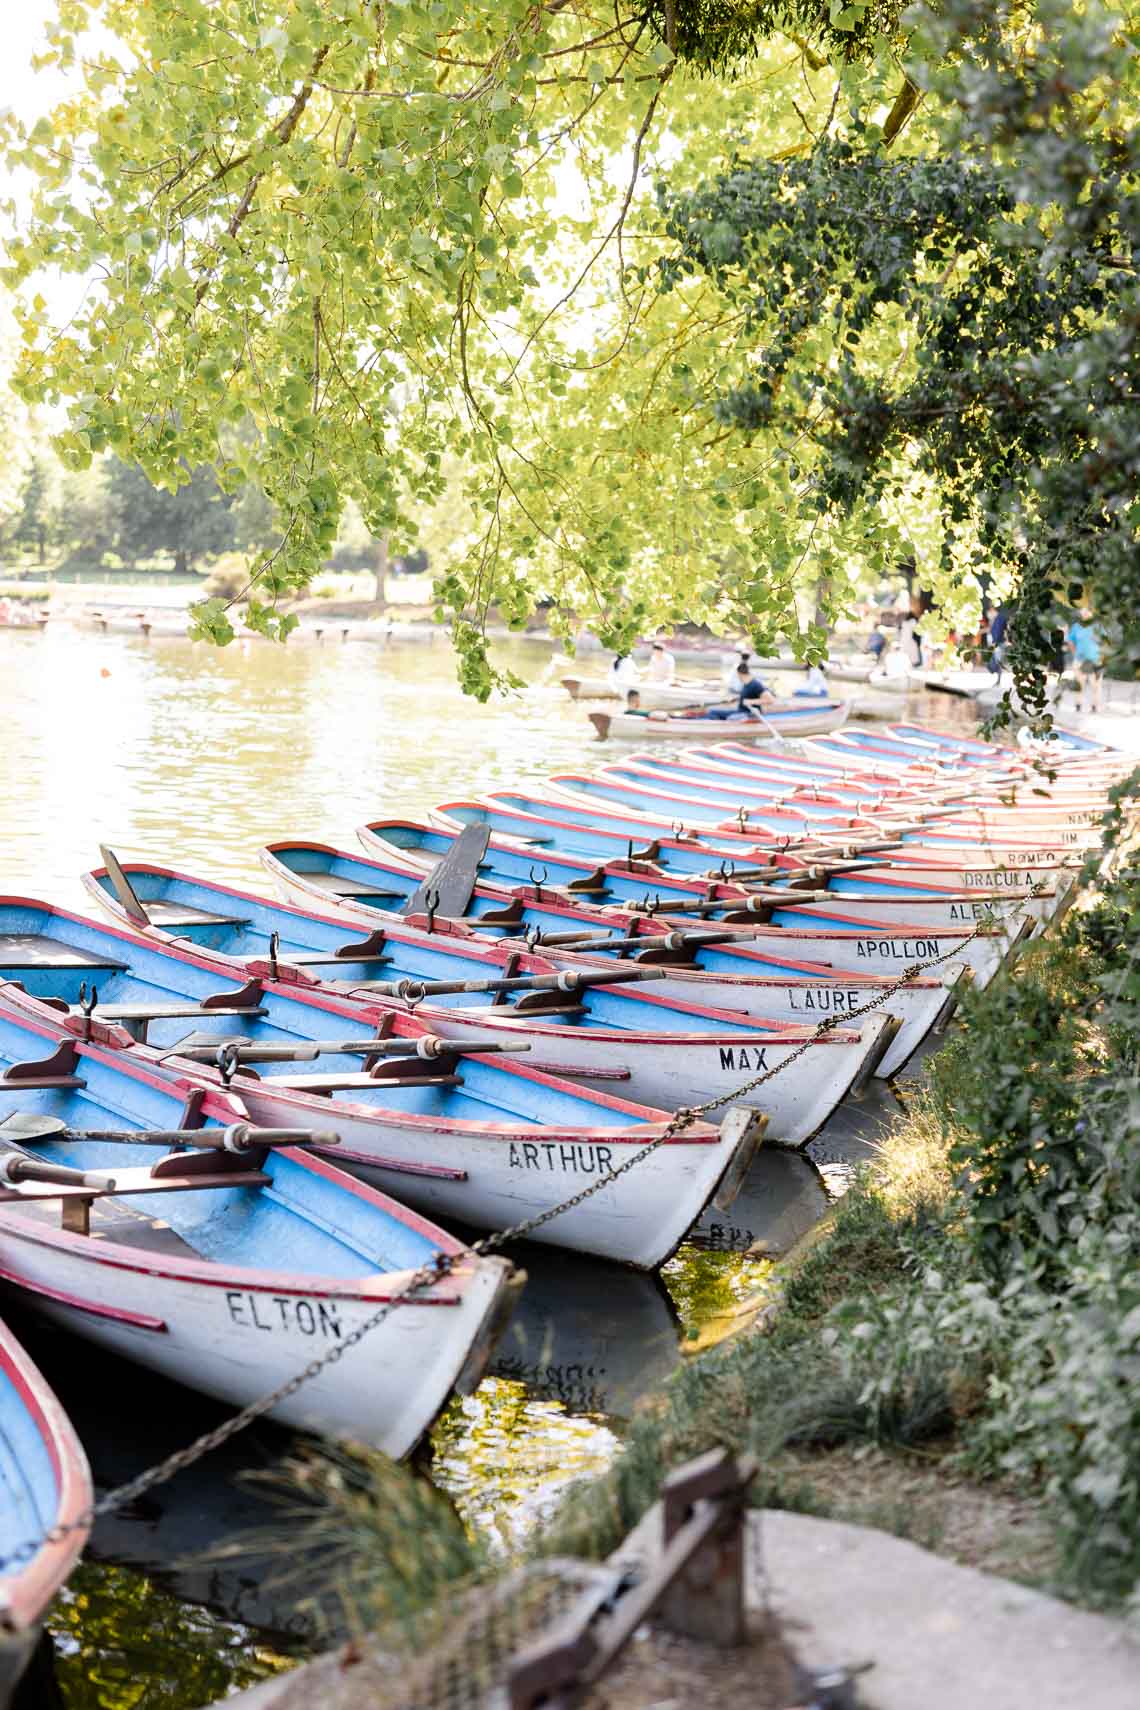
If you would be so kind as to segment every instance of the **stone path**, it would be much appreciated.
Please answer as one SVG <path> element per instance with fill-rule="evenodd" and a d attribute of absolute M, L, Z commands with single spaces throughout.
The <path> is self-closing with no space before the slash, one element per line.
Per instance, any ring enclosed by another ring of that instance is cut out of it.
<path fill-rule="evenodd" d="M 802 1664 L 811 1667 L 872 1661 L 874 1666 L 861 1681 L 861 1700 L 874 1710 L 1122 1710 L 1140 1704 L 1140 1638 L 1119 1624 L 994 1576 L 949 1562 L 908 1542 L 877 1531 L 785 1512 L 765 1511 L 751 1520 L 759 1536 L 748 1558 L 766 1570 L 773 1609 L 790 1624 L 786 1636 Z M 752 1584 L 749 1595 L 760 1603 L 764 1585 Z"/>

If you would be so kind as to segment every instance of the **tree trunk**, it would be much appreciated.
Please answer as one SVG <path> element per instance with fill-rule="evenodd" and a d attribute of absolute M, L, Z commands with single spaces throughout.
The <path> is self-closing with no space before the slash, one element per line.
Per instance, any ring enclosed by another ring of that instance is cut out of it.
<path fill-rule="evenodd" d="M 389 566 L 389 535 L 386 530 L 376 541 L 374 570 L 375 582 L 375 601 L 383 606 L 386 602 L 386 582 Z"/>
<path fill-rule="evenodd" d="M 174 558 L 174 570 L 176 574 L 186 574 L 190 569 L 187 550 L 183 548 L 175 549 Z"/>

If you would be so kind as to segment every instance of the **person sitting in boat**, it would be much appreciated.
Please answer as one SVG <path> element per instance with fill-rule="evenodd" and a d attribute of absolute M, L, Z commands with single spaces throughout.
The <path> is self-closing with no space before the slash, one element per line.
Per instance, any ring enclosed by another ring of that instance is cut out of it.
<path fill-rule="evenodd" d="M 660 642 L 656 641 L 652 643 L 650 658 L 647 671 L 647 680 L 654 684 L 669 685 L 674 681 L 676 666 L 675 656 Z"/>
<path fill-rule="evenodd" d="M 641 706 L 640 691 L 634 687 L 626 691 L 624 710 L 628 713 L 635 713 L 643 716 Z"/>
<path fill-rule="evenodd" d="M 818 665 L 813 665 L 808 669 L 805 686 L 794 690 L 795 697 L 826 698 L 830 697 L 830 690 L 822 667 Z"/>
<path fill-rule="evenodd" d="M 762 708 L 773 703 L 775 698 L 760 679 L 752 675 L 749 665 L 742 659 L 734 674 L 736 680 L 737 698 L 736 704 L 728 708 L 713 707 L 703 711 L 700 715 L 719 720 L 739 720 L 750 719 Z"/>
<path fill-rule="evenodd" d="M 608 680 L 610 689 L 623 697 L 627 689 L 639 681 L 638 669 L 631 655 L 626 653 L 618 653 L 609 667 Z"/>

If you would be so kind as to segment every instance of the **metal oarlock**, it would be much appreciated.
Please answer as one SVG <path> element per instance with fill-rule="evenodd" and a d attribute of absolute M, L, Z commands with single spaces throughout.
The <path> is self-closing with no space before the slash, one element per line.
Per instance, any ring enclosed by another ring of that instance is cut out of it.
<path fill-rule="evenodd" d="M 90 1042 L 92 1036 L 94 1011 L 98 1003 L 98 990 L 93 982 L 89 994 L 86 981 L 80 983 L 78 995 L 78 1003 L 82 1017 L 81 1037 L 84 1042 Z"/>
<path fill-rule="evenodd" d="M 529 877 L 534 890 L 535 901 L 543 901 L 542 887 L 548 877 L 548 868 L 544 865 L 540 871 L 532 864 L 529 870 Z"/>
<path fill-rule="evenodd" d="M 273 980 L 279 979 L 279 965 L 280 933 L 275 930 L 270 934 L 268 949 L 268 957 L 269 977 Z"/>
<path fill-rule="evenodd" d="M 429 935 L 435 932 L 435 920 L 440 904 L 440 891 L 433 888 L 425 890 L 424 899 L 424 908 L 426 923 L 425 929 Z"/>

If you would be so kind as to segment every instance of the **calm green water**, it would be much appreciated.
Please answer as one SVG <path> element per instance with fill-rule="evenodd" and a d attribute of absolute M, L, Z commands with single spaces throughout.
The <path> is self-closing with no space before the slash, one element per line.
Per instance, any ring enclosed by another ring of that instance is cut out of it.
<path fill-rule="evenodd" d="M 549 648 L 520 642 L 499 655 L 532 686 L 512 699 L 482 708 L 459 694 L 447 646 L 310 643 L 236 645 L 222 652 L 176 640 L 102 637 L 60 625 L 39 636 L 0 631 L 0 791 L 0 890 L 85 907 L 77 874 L 98 861 L 97 845 L 259 886 L 258 845 L 277 837 L 310 835 L 352 847 L 357 823 L 598 761 L 601 753 L 584 716 L 547 677 Z M 633 1406 L 675 1366 L 681 1339 L 754 1287 L 766 1268 L 737 1255 L 684 1248 L 658 1280 L 540 1250 L 519 1255 L 532 1280 L 491 1376 L 473 1397 L 453 1404 L 435 1432 L 432 1476 L 473 1524 L 509 1539 L 540 1520 L 567 1480 L 606 1465 Z M 268 1520 L 242 1475 L 281 1464 L 293 1447 L 286 1434 L 265 1430 L 98 1526 L 89 1557 L 72 1580 L 53 1622 L 58 1680 L 68 1710 L 190 1710 L 279 1667 L 306 1632 L 293 1592 L 270 1590 L 263 1564 L 201 1561 Z M 209 1405 L 65 1337 L 28 1328 L 30 1345 L 83 1435 L 101 1488 L 116 1484 L 183 1443 L 217 1416 Z M 748 1233 L 737 1216 L 731 1238 L 746 1246 Z"/>

